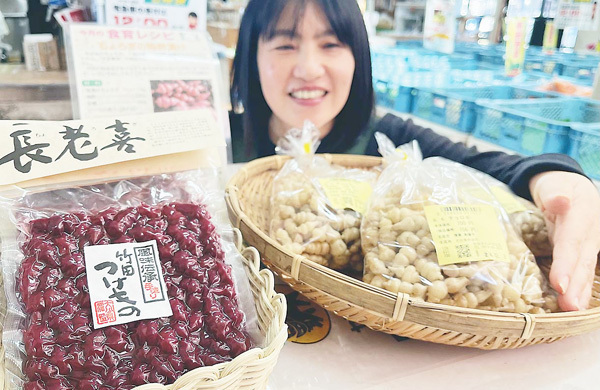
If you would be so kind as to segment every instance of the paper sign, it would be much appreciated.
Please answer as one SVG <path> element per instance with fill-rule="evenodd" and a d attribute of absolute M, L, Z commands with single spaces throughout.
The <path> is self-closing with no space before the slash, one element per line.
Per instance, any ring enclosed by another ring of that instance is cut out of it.
<path fill-rule="evenodd" d="M 372 192 L 372 187 L 369 183 L 362 181 L 340 178 L 320 178 L 318 180 L 326 195 L 331 205 L 336 209 L 351 209 L 364 215 Z"/>
<path fill-rule="evenodd" d="M 543 43 L 543 50 L 546 52 L 553 52 L 557 49 L 558 35 L 558 30 L 555 26 L 553 21 L 547 21 L 544 32 Z"/>
<path fill-rule="evenodd" d="M 508 76 L 515 76 L 522 73 L 524 67 L 525 53 L 525 43 L 527 24 L 527 18 L 523 17 L 519 17 L 515 18 L 506 18 L 508 38 L 506 44 L 505 71 Z"/>
<path fill-rule="evenodd" d="M 510 262 L 509 254 L 504 233 L 500 224 L 495 208 L 489 205 L 457 204 L 455 205 L 434 205 L 425 207 L 425 212 L 436 250 L 439 264 L 444 265 L 476 261 L 491 260 Z"/>
<path fill-rule="evenodd" d="M 211 112 L 204 110 L 159 113 L 142 116 L 116 116 L 94 120 L 54 121 L 0 121 L 0 185 L 17 183 L 27 180 L 126 161 L 208 148 L 224 148 L 225 142 Z"/>
<path fill-rule="evenodd" d="M 206 28 L 206 22 L 207 0 L 105 0 L 106 18 L 106 23 L 110 25 L 123 25 L 141 27 L 158 27 L 204 31 Z"/>
<path fill-rule="evenodd" d="M 93 118 L 118 114 L 145 114 L 155 112 L 180 111 L 204 108 L 214 110 L 225 110 L 221 98 L 219 61 L 213 57 L 205 33 L 154 29 L 111 27 L 80 23 L 68 25 L 68 60 L 75 118 Z"/>
<path fill-rule="evenodd" d="M 211 111 L 228 145 L 231 139 L 228 115 L 228 102 L 222 80 L 221 66 L 218 59 L 211 49 L 209 35 L 204 31 L 193 31 L 116 27 L 80 23 L 68 25 L 65 36 L 74 119 L 84 119 L 118 115 L 142 115 L 161 112 L 200 110 Z M 228 156 L 224 147 L 222 154 L 225 162 Z"/>
<path fill-rule="evenodd" d="M 600 7 L 598 4 L 598 0 L 560 0 L 554 21 L 556 29 L 563 29 L 569 27 L 577 27 L 579 30 L 594 31 L 598 29 L 598 18 L 600 18 Z"/>
<path fill-rule="evenodd" d="M 84 254 L 94 327 L 96 329 L 140 320 L 171 316 L 172 312 L 162 271 L 156 241 L 152 240 L 147 242 L 88 246 L 84 247 Z"/>
<path fill-rule="evenodd" d="M 424 27 L 424 39 L 423 46 L 428 49 L 438 51 L 445 53 L 452 53 L 454 50 L 454 44 L 456 32 L 455 4 L 455 0 L 428 0 L 426 4 Z"/>

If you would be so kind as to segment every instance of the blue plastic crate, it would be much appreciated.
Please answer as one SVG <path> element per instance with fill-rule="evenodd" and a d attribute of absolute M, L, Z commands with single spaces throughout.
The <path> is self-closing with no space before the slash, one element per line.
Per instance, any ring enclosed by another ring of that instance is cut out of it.
<path fill-rule="evenodd" d="M 505 60 L 504 59 L 504 54 L 496 52 L 480 52 L 477 57 L 480 62 L 492 64 L 497 65 L 503 65 Z"/>
<path fill-rule="evenodd" d="M 388 89 L 388 82 L 381 80 L 373 80 L 373 86 L 375 94 L 375 103 L 381 106 L 391 108 L 391 105 L 389 100 Z"/>
<path fill-rule="evenodd" d="M 583 99 L 554 98 L 556 99 L 543 99 L 519 101 L 477 100 L 477 120 L 473 135 L 481 139 L 492 142 L 525 155 L 534 155 L 542 153 L 567 153 L 569 144 L 569 132 L 572 125 L 600 123 L 600 102 Z"/>
<path fill-rule="evenodd" d="M 584 125 L 573 125 L 569 134 L 570 142 L 568 152 L 569 156 L 575 159 L 582 167 L 585 173 L 593 179 L 600 180 L 600 124 L 588 126 Z"/>
<path fill-rule="evenodd" d="M 396 47 L 401 48 L 412 48 L 410 49 L 417 48 L 423 48 L 423 41 L 421 40 L 406 40 L 404 41 L 397 41 L 396 43 Z"/>
<path fill-rule="evenodd" d="M 567 60 L 563 61 L 562 65 L 562 69 L 561 76 L 571 77 L 585 82 L 591 85 L 593 81 L 598 68 L 599 63 L 598 59 L 594 58 L 590 58 L 586 59 L 577 59 Z"/>
<path fill-rule="evenodd" d="M 562 58 L 561 55 L 555 54 L 546 54 L 542 53 L 536 54 L 527 53 L 524 64 L 524 70 L 527 71 L 541 72 L 549 74 L 560 74 L 562 70 L 563 63 L 561 62 Z"/>
<path fill-rule="evenodd" d="M 454 52 L 456 53 L 467 54 L 476 54 L 479 50 L 481 46 L 476 42 L 466 42 L 456 41 L 455 44 Z"/>
<path fill-rule="evenodd" d="M 388 93 L 387 100 L 389 107 L 400 112 L 411 112 L 413 101 L 413 89 L 419 87 L 431 87 L 438 88 L 464 85 L 465 81 L 453 79 L 450 74 L 443 72 L 430 72 L 422 71 L 420 72 L 408 72 L 400 73 L 392 80 L 388 81 Z"/>
<path fill-rule="evenodd" d="M 416 88 L 412 113 L 418 116 L 470 134 L 475 128 L 477 116 L 476 99 L 528 99 L 557 97 L 554 93 L 542 92 L 520 87 L 494 85 L 496 86 L 487 86 L 437 89 L 423 88 Z"/>

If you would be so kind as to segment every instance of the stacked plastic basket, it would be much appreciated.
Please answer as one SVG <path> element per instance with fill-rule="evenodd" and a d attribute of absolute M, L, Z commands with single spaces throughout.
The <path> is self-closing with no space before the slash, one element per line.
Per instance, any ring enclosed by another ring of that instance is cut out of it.
<path fill-rule="evenodd" d="M 374 48 L 372 52 L 374 83 L 378 105 L 400 112 L 412 113 L 420 117 L 466 133 L 471 133 L 478 138 L 525 155 L 544 153 L 568 153 L 580 163 L 588 175 L 600 180 L 600 103 L 583 99 L 575 99 L 556 93 L 537 90 L 541 83 L 547 83 L 553 75 L 561 75 L 561 79 L 580 85 L 591 85 L 600 60 L 600 56 L 565 53 L 544 53 L 541 49 L 531 48 L 527 51 L 524 73 L 513 78 L 504 74 L 504 47 L 495 45 L 484 47 L 467 43 L 457 43 L 455 54 L 450 55 L 429 51 L 414 43 L 399 43 L 397 47 Z"/>

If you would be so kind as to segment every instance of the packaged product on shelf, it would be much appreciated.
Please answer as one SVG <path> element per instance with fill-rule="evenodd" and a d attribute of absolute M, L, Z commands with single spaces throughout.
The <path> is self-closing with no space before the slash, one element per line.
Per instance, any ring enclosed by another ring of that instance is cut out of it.
<path fill-rule="evenodd" d="M 302 129 L 293 129 L 278 143 L 277 153 L 292 156 L 273 180 L 272 205 L 273 205 L 270 226 L 270 235 L 293 253 L 300 254 L 317 263 L 337 270 L 362 271 L 363 260 L 360 245 L 360 223 L 377 173 L 359 169 L 351 169 L 332 165 L 325 157 L 314 154 L 319 144 L 319 133 L 315 126 L 307 121 Z"/>
<path fill-rule="evenodd" d="M 241 262 L 241 255 L 233 243 L 233 231 L 221 222 L 224 213 L 222 197 L 216 186 L 218 180 L 215 174 L 198 171 L 187 171 L 84 186 L 57 187 L 20 190 L 20 195 L 2 199 L 2 205 L 11 222 L 2 226 L 2 264 L 8 303 L 8 315 L 3 339 L 7 358 L 7 388 L 42 389 L 129 389 L 148 383 L 169 384 L 192 369 L 229 361 L 252 347 L 261 345 L 252 293 Z"/>
<path fill-rule="evenodd" d="M 363 281 L 396 293 L 403 293 L 428 302 L 495 311 L 538 314 L 557 310 L 556 295 L 549 289 L 533 255 L 513 227 L 505 211 L 482 180 L 460 164 L 436 157 L 423 160 L 416 141 L 396 149 L 389 139 L 381 134 L 375 134 L 386 165 L 375 186 L 369 207 L 361 226 L 361 243 L 365 257 Z"/>
<path fill-rule="evenodd" d="M 540 90 L 546 91 L 557 92 L 566 95 L 584 97 L 591 97 L 592 93 L 592 88 L 590 87 L 575 84 L 565 79 L 555 77 L 555 78 L 547 82 L 542 84 L 537 87 Z"/>

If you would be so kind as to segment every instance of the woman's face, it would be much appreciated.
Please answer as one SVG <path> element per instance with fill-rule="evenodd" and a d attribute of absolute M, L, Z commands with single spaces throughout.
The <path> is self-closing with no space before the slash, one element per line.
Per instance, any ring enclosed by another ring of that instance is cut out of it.
<path fill-rule="evenodd" d="M 270 137 L 275 141 L 292 127 L 300 128 L 307 118 L 319 128 L 322 138 L 328 134 L 333 125 L 335 117 L 339 114 L 348 99 L 355 67 L 355 61 L 350 48 L 339 41 L 330 26 L 324 14 L 318 6 L 309 1 L 294 33 L 294 13 L 291 6 L 283 12 L 276 26 L 276 33 L 273 39 L 269 40 L 260 39 L 258 44 L 257 61 L 260 81 L 264 97 L 273 113 L 270 123 Z"/>

